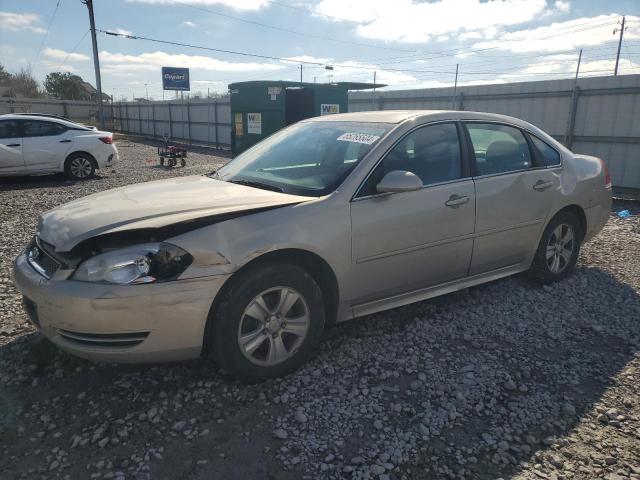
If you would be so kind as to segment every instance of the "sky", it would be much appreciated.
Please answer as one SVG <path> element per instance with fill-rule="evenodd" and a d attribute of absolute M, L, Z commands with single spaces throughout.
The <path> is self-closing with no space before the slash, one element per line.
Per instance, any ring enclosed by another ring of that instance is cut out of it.
<path fill-rule="evenodd" d="M 96 29 L 192 46 L 177 45 L 97 33 L 103 90 L 118 99 L 138 97 L 171 98 L 175 93 L 162 91 L 161 66 L 190 67 L 191 95 L 210 92 L 225 93 L 230 82 L 253 80 L 299 80 L 301 67 L 303 82 L 348 81 L 373 82 L 389 84 L 388 89 L 430 88 L 453 85 L 458 64 L 458 85 L 500 83 L 574 77 L 580 48 L 583 52 L 579 76 L 612 75 L 623 14 L 627 16 L 618 74 L 640 74 L 640 0 L 222 0 L 94 0 Z M 87 7 L 79 0 L 0 0 L 0 61 L 9 72 L 28 67 L 41 82 L 52 71 L 72 72 L 95 85 Z M 239 55 L 215 50 L 233 51 L 251 55 Z"/>

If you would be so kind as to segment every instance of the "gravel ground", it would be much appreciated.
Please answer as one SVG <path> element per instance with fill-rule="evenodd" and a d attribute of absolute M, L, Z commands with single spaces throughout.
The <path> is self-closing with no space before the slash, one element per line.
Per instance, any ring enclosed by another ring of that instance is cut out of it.
<path fill-rule="evenodd" d="M 229 479 L 369 478 L 374 479 L 507 479 L 640 479 L 640 215 L 624 220 L 612 217 L 602 233 L 583 248 L 576 274 L 561 283 L 541 288 L 518 276 L 340 325 L 328 330 L 319 355 L 305 367 L 286 378 L 250 386 L 235 383 L 204 362 L 154 366 L 118 366 L 92 363 L 37 345 L 10 278 L 11 261 L 33 234 L 40 212 L 86 194 L 130 183 L 211 171 L 227 160 L 202 153 L 190 155 L 187 167 L 168 170 L 146 162 L 155 153 L 149 145 L 126 143 L 120 145 L 122 160 L 114 172 L 103 172 L 94 180 L 75 184 L 56 177 L 3 180 L 0 196 L 0 478 Z M 615 205 L 639 215 L 639 205 Z"/>

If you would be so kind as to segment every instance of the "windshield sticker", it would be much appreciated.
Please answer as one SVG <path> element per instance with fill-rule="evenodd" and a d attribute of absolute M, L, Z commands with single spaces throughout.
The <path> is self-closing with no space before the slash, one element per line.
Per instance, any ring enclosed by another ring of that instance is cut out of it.
<path fill-rule="evenodd" d="M 338 141 L 342 141 L 358 143 L 370 145 L 371 144 L 378 140 L 380 136 L 368 134 L 361 133 L 357 133 L 345 133 L 341 135 L 337 138 Z"/>

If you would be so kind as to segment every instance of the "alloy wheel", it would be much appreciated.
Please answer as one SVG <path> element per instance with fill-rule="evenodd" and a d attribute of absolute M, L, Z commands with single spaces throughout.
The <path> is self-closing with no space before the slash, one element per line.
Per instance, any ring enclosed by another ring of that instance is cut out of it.
<path fill-rule="evenodd" d="M 262 366 L 273 366 L 281 363 L 292 357 L 302 344 L 308 333 L 310 325 L 310 312 L 306 301 L 300 293 L 291 287 L 279 286 L 263 291 L 251 300 L 243 312 L 238 329 L 238 344 L 243 355 L 252 363 Z"/>
<path fill-rule="evenodd" d="M 575 237 L 573 229 L 568 223 L 560 223 L 552 232 L 549 238 L 546 250 L 546 257 L 547 265 L 551 273 L 558 274 L 565 270 L 570 263 L 575 247 Z"/>
<path fill-rule="evenodd" d="M 72 174 L 75 178 L 81 179 L 86 178 L 91 175 L 92 169 L 92 165 L 90 160 L 86 158 L 82 157 L 72 158 L 70 165 L 70 170 Z"/>

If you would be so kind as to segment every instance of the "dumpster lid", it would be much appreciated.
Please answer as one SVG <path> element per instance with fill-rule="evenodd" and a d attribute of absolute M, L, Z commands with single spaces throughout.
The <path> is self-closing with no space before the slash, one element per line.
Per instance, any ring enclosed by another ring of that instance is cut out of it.
<path fill-rule="evenodd" d="M 227 86 L 231 90 L 241 87 L 260 86 L 278 86 L 284 88 L 293 87 L 304 88 L 328 86 L 335 87 L 340 87 L 349 90 L 360 90 L 387 87 L 387 84 L 362 82 L 345 82 L 323 83 L 298 82 L 294 81 L 279 81 L 275 80 L 263 81 L 249 81 L 232 83 Z"/>

